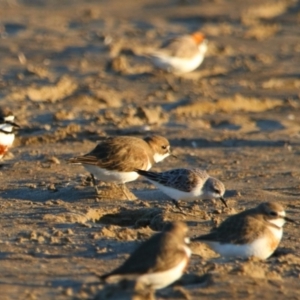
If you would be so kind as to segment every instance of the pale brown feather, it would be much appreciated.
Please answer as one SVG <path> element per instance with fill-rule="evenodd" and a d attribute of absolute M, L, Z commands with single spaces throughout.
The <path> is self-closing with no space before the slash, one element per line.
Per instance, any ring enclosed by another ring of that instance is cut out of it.
<path fill-rule="evenodd" d="M 93 165 L 110 170 L 121 170 L 125 172 L 130 172 L 137 168 L 141 169 L 146 170 L 149 162 L 152 164 L 154 163 L 153 158 L 153 152 L 148 143 L 143 140 L 139 138 L 124 136 L 120 137 L 115 137 L 109 138 L 97 145 L 96 148 L 89 153 L 83 156 L 76 157 L 69 160 L 70 163 L 79 163 Z"/>

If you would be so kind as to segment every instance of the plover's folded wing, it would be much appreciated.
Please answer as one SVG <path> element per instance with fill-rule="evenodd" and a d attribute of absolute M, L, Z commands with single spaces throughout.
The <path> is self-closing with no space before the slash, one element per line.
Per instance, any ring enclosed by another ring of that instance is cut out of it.
<path fill-rule="evenodd" d="M 70 163 L 78 163 L 90 165 L 94 165 L 108 170 L 121 170 L 124 172 L 132 172 L 135 168 L 144 169 L 149 169 L 153 162 L 153 158 L 145 148 L 138 144 L 136 145 L 118 143 L 118 144 L 105 143 L 101 143 L 93 150 L 89 153 L 83 156 L 76 157 L 69 160 Z"/>
<path fill-rule="evenodd" d="M 154 51 L 149 55 L 159 57 L 167 56 L 170 57 L 175 57 L 183 59 L 188 59 L 196 55 L 199 51 L 197 46 L 190 36 L 189 35 L 185 35 L 183 36 L 171 39 L 165 42 L 158 50 Z"/>
<path fill-rule="evenodd" d="M 151 181 L 156 182 L 164 186 L 175 188 L 178 190 L 186 192 L 190 192 L 201 179 L 202 181 L 204 177 L 208 177 L 207 173 L 202 170 L 203 176 L 199 178 L 199 174 L 192 169 L 174 169 L 164 172 L 152 172 L 140 170 L 137 170 L 138 173 Z"/>
<path fill-rule="evenodd" d="M 241 213 L 230 217 L 220 224 L 218 228 L 212 230 L 210 233 L 197 237 L 190 239 L 193 241 L 197 241 L 218 242 L 222 244 L 227 244 L 227 243 L 240 245 L 245 244 L 258 238 L 262 232 L 266 229 L 265 222 L 262 220 L 257 219 L 249 215 L 244 217 Z M 256 225 L 256 230 L 254 231 L 252 230 L 254 221 Z"/>

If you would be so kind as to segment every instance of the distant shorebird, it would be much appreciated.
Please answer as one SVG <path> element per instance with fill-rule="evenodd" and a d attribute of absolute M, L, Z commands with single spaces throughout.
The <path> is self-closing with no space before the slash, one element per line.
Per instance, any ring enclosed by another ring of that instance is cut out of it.
<path fill-rule="evenodd" d="M 188 231 L 188 227 L 183 222 L 173 222 L 162 232 L 154 235 L 148 240 L 141 244 L 121 266 L 109 273 L 100 276 L 101 280 L 117 281 L 125 278 L 129 279 L 133 279 L 142 284 L 155 290 L 164 288 L 180 278 L 186 269 L 191 255 L 191 251 L 186 243 L 187 239 L 186 235 Z"/>
<path fill-rule="evenodd" d="M 209 176 L 206 171 L 195 168 L 193 169 L 173 169 L 168 171 L 157 173 L 159 172 L 152 172 L 141 170 L 137 170 L 138 174 L 143 176 L 152 183 L 160 190 L 171 198 L 176 207 L 182 211 L 181 207 L 179 205 L 179 200 L 209 199 L 220 199 L 227 208 L 227 205 L 223 196 L 225 192 L 224 184 L 219 180 Z"/>
<path fill-rule="evenodd" d="M 207 50 L 207 41 L 202 33 L 198 32 L 194 32 L 193 34 L 189 34 L 177 37 L 168 41 L 162 45 L 160 49 L 149 53 L 150 58 L 155 66 L 166 71 L 174 73 L 185 73 L 190 72 L 194 70 L 203 62 L 205 54 Z"/>
<path fill-rule="evenodd" d="M 93 183 L 95 187 L 97 194 L 99 193 L 96 184 L 95 177 L 104 182 L 110 182 L 118 184 L 122 184 L 121 188 L 124 195 L 129 199 L 125 183 L 136 180 L 139 176 L 135 170 L 136 169 L 149 170 L 153 164 L 161 161 L 171 154 L 169 141 L 165 138 L 157 135 L 153 135 L 144 139 L 128 136 L 111 137 L 98 144 L 94 150 L 85 155 L 76 157 L 69 160 L 70 163 L 81 164 L 85 167 L 87 171 L 91 173 Z"/>
<path fill-rule="evenodd" d="M 19 127 L 20 126 L 13 122 L 15 118 L 15 117 L 11 111 L 3 109 L 1 109 L 0 112 L 0 159 L 2 159 L 14 142 L 16 129 L 19 128 Z"/>
<path fill-rule="evenodd" d="M 289 222 L 294 222 L 293 220 L 287 217 L 283 207 L 277 203 L 265 202 L 254 208 L 250 209 L 229 217 L 210 233 L 191 239 L 194 241 L 199 241 L 208 244 L 211 248 L 222 256 L 227 257 L 237 257 L 246 258 L 253 256 L 263 259 L 267 259 L 275 251 L 279 244 L 283 234 L 283 226 L 287 220 Z"/>

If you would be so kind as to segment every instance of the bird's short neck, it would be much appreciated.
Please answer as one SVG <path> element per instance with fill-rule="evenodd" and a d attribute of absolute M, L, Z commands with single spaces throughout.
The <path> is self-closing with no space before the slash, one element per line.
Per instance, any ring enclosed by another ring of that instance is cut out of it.
<path fill-rule="evenodd" d="M 155 163 L 157 163 L 163 160 L 170 155 L 169 154 L 169 153 L 162 154 L 158 153 L 154 153 L 153 155 L 153 159 Z"/>

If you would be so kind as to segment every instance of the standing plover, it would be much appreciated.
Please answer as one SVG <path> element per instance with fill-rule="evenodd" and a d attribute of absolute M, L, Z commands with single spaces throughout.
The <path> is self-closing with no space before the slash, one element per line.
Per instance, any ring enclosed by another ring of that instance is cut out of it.
<path fill-rule="evenodd" d="M 235 215 L 231 216 L 221 223 L 219 227 L 211 231 L 211 233 L 191 239 L 194 241 L 200 241 L 205 243 L 222 256 L 227 257 L 238 257 L 245 258 L 253 256 L 263 259 L 267 259 L 275 251 L 279 244 L 283 234 L 283 226 L 286 221 L 293 222 L 293 220 L 287 217 L 284 208 L 278 203 L 265 202 L 252 209 L 249 209 Z"/>
<path fill-rule="evenodd" d="M 159 68 L 163 69 L 169 72 L 178 73 L 185 73 L 190 72 L 194 70 L 203 62 L 205 54 L 207 50 L 207 41 L 202 33 L 198 32 L 194 32 L 193 34 L 185 35 L 172 39 L 163 44 L 160 49 L 149 53 L 149 55 L 154 65 Z"/>
<path fill-rule="evenodd" d="M 109 273 L 100 276 L 100 280 L 106 280 L 113 281 L 120 280 L 124 278 L 133 279 L 155 290 L 164 288 L 180 278 L 186 269 L 191 255 L 191 251 L 186 243 L 188 240 L 186 236 L 188 229 L 187 224 L 180 222 L 174 222 L 169 224 L 165 230 L 153 236 L 148 240 L 141 244 L 121 266 Z"/>
<path fill-rule="evenodd" d="M 153 164 L 161 161 L 171 154 L 169 141 L 165 138 L 157 135 L 154 135 L 143 139 L 130 136 L 111 137 L 98 144 L 91 152 L 85 155 L 69 159 L 69 163 L 81 163 L 92 176 L 93 183 L 98 194 L 95 177 L 105 182 L 110 182 L 120 184 L 123 192 L 127 199 L 129 199 L 126 189 L 125 183 L 136 180 L 139 176 L 135 170 L 136 169 L 149 170 Z"/>
<path fill-rule="evenodd" d="M 174 169 L 163 172 L 152 172 L 141 170 L 137 170 L 138 174 L 143 176 L 160 190 L 171 198 L 176 207 L 182 211 L 181 207 L 179 205 L 179 200 L 209 199 L 220 199 L 227 208 L 227 205 L 224 198 L 225 188 L 224 184 L 219 180 L 209 176 L 207 172 L 196 168 L 192 169 L 185 169 Z"/>
<path fill-rule="evenodd" d="M 4 156 L 12 145 L 15 138 L 15 132 L 18 127 L 20 126 L 13 122 L 15 117 L 14 116 L 11 111 L 1 109 L 0 112 L 0 160 Z"/>

